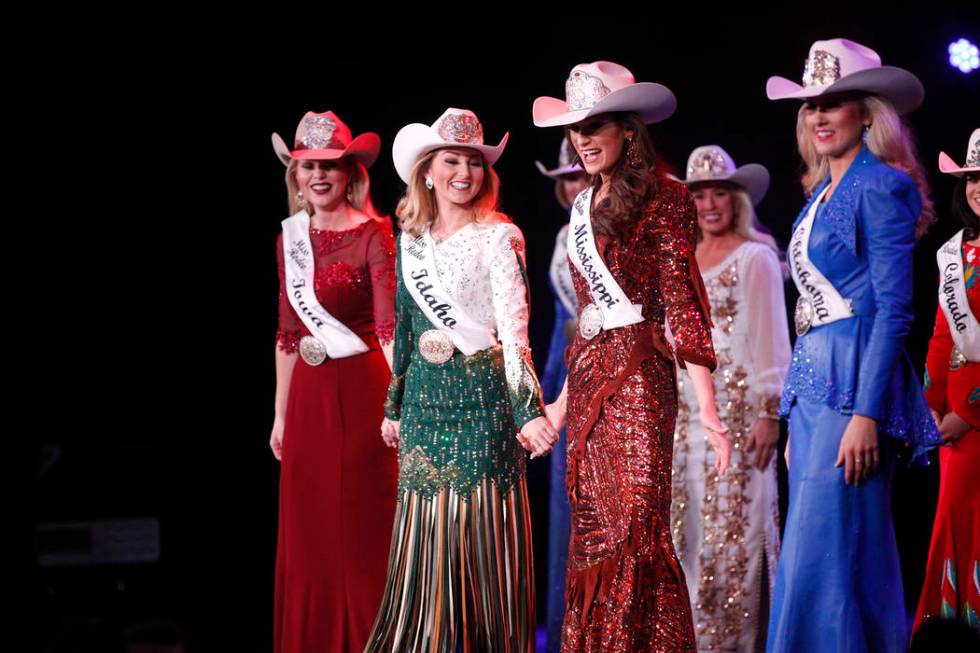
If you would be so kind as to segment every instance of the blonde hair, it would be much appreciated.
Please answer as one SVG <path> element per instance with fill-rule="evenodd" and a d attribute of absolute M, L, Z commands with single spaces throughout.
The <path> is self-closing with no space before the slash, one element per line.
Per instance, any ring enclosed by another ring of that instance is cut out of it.
<path fill-rule="evenodd" d="M 349 173 L 347 202 L 349 206 L 375 219 L 380 219 L 380 215 L 375 208 L 370 195 L 370 179 L 366 166 L 358 160 L 343 157 L 337 161 L 345 166 Z M 288 197 L 289 211 L 290 215 L 294 215 L 302 209 L 307 208 L 299 203 L 298 198 L 299 187 L 296 177 L 296 170 L 300 160 L 292 159 L 288 165 L 285 175 Z"/>
<path fill-rule="evenodd" d="M 930 197 L 930 188 L 922 166 L 918 159 L 914 136 L 909 128 L 901 119 L 889 101 L 874 95 L 868 95 L 858 100 L 862 118 L 870 118 L 871 124 L 867 129 L 866 144 L 869 150 L 884 163 L 909 175 L 915 183 L 922 204 L 915 231 L 916 238 L 921 237 L 937 219 L 933 203 Z M 829 173 L 829 161 L 817 153 L 810 133 L 804 126 L 805 103 L 799 110 L 796 128 L 797 144 L 806 169 L 801 179 L 807 196 L 812 195 L 820 183 Z"/>
<path fill-rule="evenodd" d="M 412 168 L 405 194 L 399 202 L 395 212 L 398 219 L 399 229 L 414 237 L 421 234 L 425 226 L 434 220 L 436 212 L 434 192 L 425 187 L 425 176 L 429 169 L 434 158 L 439 151 L 447 148 L 440 148 L 432 151 L 421 157 Z M 483 161 L 484 177 L 482 187 L 471 202 L 473 221 L 480 223 L 507 218 L 497 211 L 499 198 L 499 178 L 484 157 Z"/>

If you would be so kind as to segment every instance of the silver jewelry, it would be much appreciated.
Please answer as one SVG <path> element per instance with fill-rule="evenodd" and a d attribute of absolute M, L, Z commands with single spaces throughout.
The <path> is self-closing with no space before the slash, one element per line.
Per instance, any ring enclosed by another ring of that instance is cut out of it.
<path fill-rule="evenodd" d="M 434 185 L 433 181 L 431 177 L 426 177 L 425 180 L 425 185 L 428 190 L 432 190 L 434 186 Z"/>

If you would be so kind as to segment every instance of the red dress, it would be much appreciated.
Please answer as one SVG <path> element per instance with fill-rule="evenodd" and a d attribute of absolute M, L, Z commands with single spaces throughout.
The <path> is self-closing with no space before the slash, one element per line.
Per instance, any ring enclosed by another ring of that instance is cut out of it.
<path fill-rule="evenodd" d="M 569 349 L 567 480 L 571 510 L 571 534 L 567 580 L 567 607 L 560 648 L 565 653 L 576 651 L 640 651 L 682 653 L 695 651 L 692 617 L 684 576 L 673 548 L 670 523 L 672 445 L 677 404 L 674 362 L 663 336 L 665 317 L 673 335 L 676 359 L 714 368 L 715 361 L 704 289 L 694 256 L 696 211 L 685 186 L 664 177 L 660 189 L 620 244 L 599 238 L 597 244 L 607 267 L 632 302 L 643 304 L 644 323 L 603 331 L 589 341 L 577 333 Z M 573 266 L 573 277 L 580 311 L 593 302 L 586 280 Z"/>
<path fill-rule="evenodd" d="M 310 230 L 315 259 L 315 294 L 323 307 L 358 335 L 371 349 L 366 353 L 311 366 L 297 356 L 289 388 L 284 428 L 280 485 L 278 550 L 276 567 L 274 649 L 278 653 L 363 651 L 384 589 L 388 551 L 396 499 L 397 453 L 382 443 L 380 428 L 390 371 L 378 344 L 392 341 L 394 325 L 394 243 L 389 223 L 371 220 L 345 232 Z M 277 239 L 280 284 L 278 346 L 289 354 L 297 351 L 299 339 L 309 333 L 292 308 L 284 291 L 282 235 Z"/>
<path fill-rule="evenodd" d="M 934 618 L 959 619 L 980 633 L 980 499 L 980 370 L 980 362 L 969 362 L 957 369 L 950 369 L 950 355 L 954 344 L 946 317 L 940 306 L 937 312 L 934 333 L 930 341 L 927 358 L 927 380 L 925 393 L 929 405 L 941 415 L 953 411 L 969 423 L 971 428 L 964 437 L 951 446 L 939 447 L 940 489 L 925 578 L 913 630 L 917 630 L 923 622 Z M 980 249 L 964 243 L 964 274 L 970 311 L 980 317 Z"/>

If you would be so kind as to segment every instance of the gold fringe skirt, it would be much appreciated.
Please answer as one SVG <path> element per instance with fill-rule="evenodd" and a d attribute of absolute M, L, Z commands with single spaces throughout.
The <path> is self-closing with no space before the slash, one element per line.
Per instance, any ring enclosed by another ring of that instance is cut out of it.
<path fill-rule="evenodd" d="M 390 551 L 387 581 L 379 611 L 365 652 L 479 652 L 526 653 L 534 651 L 534 571 L 529 509 L 525 479 L 522 475 L 519 482 L 502 493 L 494 481 L 485 479 L 465 499 L 447 486 L 431 498 L 407 489 L 397 503 Z"/>

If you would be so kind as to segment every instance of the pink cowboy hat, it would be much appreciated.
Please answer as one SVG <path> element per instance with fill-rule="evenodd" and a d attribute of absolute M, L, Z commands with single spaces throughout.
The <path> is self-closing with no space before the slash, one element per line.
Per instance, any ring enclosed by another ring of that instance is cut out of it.
<path fill-rule="evenodd" d="M 376 160 L 380 150 L 380 138 L 376 133 L 368 132 L 352 138 L 351 129 L 331 111 L 320 113 L 309 111 L 304 116 L 297 127 L 293 150 L 289 149 L 281 136 L 276 133 L 272 134 L 273 149 L 283 164 L 288 166 L 292 159 L 307 160 L 332 160 L 347 156 L 357 160 L 367 167 L 371 166 Z"/>
<path fill-rule="evenodd" d="M 966 173 L 973 172 L 980 172 L 980 128 L 976 128 L 973 132 L 969 140 L 965 164 L 961 167 L 956 164 L 953 159 L 944 152 L 940 152 L 938 164 L 941 172 L 959 177 Z"/>
<path fill-rule="evenodd" d="M 470 110 L 453 108 L 449 108 L 431 125 L 412 123 L 401 128 L 395 137 L 392 148 L 393 163 L 399 176 L 407 185 L 414 165 L 426 154 L 434 150 L 454 146 L 476 150 L 482 154 L 488 165 L 493 165 L 501 155 L 509 138 L 507 132 L 496 146 L 483 144 L 483 127 L 476 115 Z"/>
<path fill-rule="evenodd" d="M 539 127 L 561 126 L 575 123 L 593 115 L 610 112 L 637 112 L 646 124 L 662 121 L 674 113 L 677 103 L 674 95 L 667 87 L 660 84 L 647 82 L 636 82 L 632 73 L 622 65 L 606 61 L 577 64 L 568 76 L 565 86 L 566 100 L 550 97 L 539 97 L 534 102 L 532 110 L 534 124 Z"/>
<path fill-rule="evenodd" d="M 880 96 L 890 101 L 899 114 L 909 113 L 920 105 L 924 97 L 924 87 L 915 75 L 903 69 L 890 66 L 882 66 L 880 56 L 871 48 L 846 39 L 839 38 L 814 42 L 805 63 L 801 85 L 783 77 L 773 76 L 767 81 L 766 90 L 769 99 L 807 99 L 831 93 L 860 91 Z"/>

